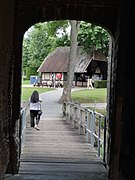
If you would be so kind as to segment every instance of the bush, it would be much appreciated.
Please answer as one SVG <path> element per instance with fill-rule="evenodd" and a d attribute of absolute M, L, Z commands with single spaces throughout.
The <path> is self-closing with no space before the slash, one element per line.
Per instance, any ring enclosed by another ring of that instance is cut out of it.
<path fill-rule="evenodd" d="M 97 80 L 99 81 L 94 81 L 94 88 L 107 88 L 107 80 Z"/>
<path fill-rule="evenodd" d="M 29 80 L 31 75 L 38 75 L 37 70 L 37 68 L 32 67 L 34 68 L 31 67 L 27 67 L 26 70 L 26 79 Z"/>

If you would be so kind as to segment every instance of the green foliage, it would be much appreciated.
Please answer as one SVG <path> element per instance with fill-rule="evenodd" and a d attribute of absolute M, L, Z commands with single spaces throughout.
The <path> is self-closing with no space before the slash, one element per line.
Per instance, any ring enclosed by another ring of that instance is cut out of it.
<path fill-rule="evenodd" d="M 37 75 L 37 68 L 35 67 L 27 67 L 26 70 L 26 79 L 29 80 L 31 75 Z"/>
<path fill-rule="evenodd" d="M 56 43 L 58 47 L 62 46 L 60 47 L 69 46 L 70 46 L 70 39 L 68 35 L 64 35 L 61 37 L 56 37 Z"/>
<path fill-rule="evenodd" d="M 82 22 L 80 24 L 80 29 L 78 35 L 78 44 L 84 47 L 84 49 L 86 52 L 90 51 L 90 50 L 93 46 L 97 49 L 100 49 L 102 52 L 103 53 L 107 56 L 108 56 L 109 42 L 109 35 L 106 30 L 101 27 L 95 25 L 90 23 Z"/>
<path fill-rule="evenodd" d="M 23 73 L 26 66 L 27 67 L 34 67 L 39 68 L 39 67 L 47 55 L 53 51 L 56 47 L 65 46 L 70 46 L 70 38 L 69 31 L 67 31 L 67 28 L 70 27 L 68 20 L 64 20 L 62 21 L 53 21 L 42 23 L 40 23 L 36 24 L 29 29 L 24 37 L 23 46 Z M 98 49 L 100 49 L 107 57 L 108 53 L 108 44 L 109 40 L 108 33 L 102 28 L 98 26 L 91 24 L 92 23 L 81 22 L 79 31 L 78 36 L 78 45 L 83 46 L 85 51 L 90 51 L 90 48 L 94 46 Z"/>
<path fill-rule="evenodd" d="M 94 88 L 107 88 L 107 80 L 97 80 L 99 81 L 94 81 Z"/>
<path fill-rule="evenodd" d="M 30 67 L 36 67 L 38 68 L 41 64 L 44 59 L 48 54 L 48 53 L 52 51 L 53 46 L 51 45 L 55 44 L 55 39 L 52 37 L 48 37 L 46 29 L 46 24 L 45 22 L 43 26 L 40 22 L 38 25 L 33 26 L 31 30 L 24 39 L 23 44 L 23 67 L 29 66 Z"/>
<path fill-rule="evenodd" d="M 68 26 L 68 21 L 67 20 L 63 21 L 65 20 L 61 21 L 53 21 L 47 22 L 47 32 L 49 36 L 55 37 L 62 36 L 66 35 L 66 29 L 69 25 Z"/>
<path fill-rule="evenodd" d="M 68 21 L 53 21 L 55 22 L 50 21 L 52 22 L 39 23 L 34 25 L 27 33 L 28 34 L 24 36 L 23 47 L 23 69 L 26 67 L 36 67 L 38 68 L 41 64 L 46 56 L 56 48 L 56 47 L 61 46 L 69 45 L 69 39 L 65 32 L 65 28 L 66 29 L 68 25 Z M 63 36 L 58 37 L 58 36 L 61 31 L 63 35 Z"/>

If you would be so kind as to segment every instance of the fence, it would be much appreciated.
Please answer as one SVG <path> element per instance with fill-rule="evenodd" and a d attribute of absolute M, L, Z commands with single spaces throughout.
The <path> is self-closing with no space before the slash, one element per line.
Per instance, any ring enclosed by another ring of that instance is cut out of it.
<path fill-rule="evenodd" d="M 97 154 L 98 156 L 103 158 L 103 162 L 106 164 L 106 124 L 106 117 L 101 114 L 91 110 L 90 109 L 81 107 L 80 105 L 72 102 L 68 102 L 63 104 L 63 113 L 66 117 L 67 122 L 72 124 L 74 128 L 75 128 L 79 129 L 79 133 L 81 134 L 85 134 L 86 136 L 86 142 L 91 144 L 91 146 L 97 150 Z"/>
<path fill-rule="evenodd" d="M 20 155 L 23 149 L 24 141 L 25 137 L 26 123 L 26 107 L 25 107 L 21 109 L 20 113 L 20 117 L 19 130 L 19 142 L 20 140 L 19 147 L 19 155 Z"/>

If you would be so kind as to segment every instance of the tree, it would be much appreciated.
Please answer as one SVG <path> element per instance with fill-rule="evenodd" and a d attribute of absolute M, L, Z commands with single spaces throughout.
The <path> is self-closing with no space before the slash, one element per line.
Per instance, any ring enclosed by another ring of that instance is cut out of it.
<path fill-rule="evenodd" d="M 72 86 L 74 75 L 76 61 L 77 49 L 77 38 L 79 26 L 80 23 L 78 21 L 72 20 L 70 21 L 71 27 L 71 31 L 70 38 L 71 42 L 70 47 L 70 54 L 68 67 L 67 78 L 66 83 L 65 81 L 62 97 L 60 99 L 60 103 L 67 102 L 65 101 L 70 101 L 71 99 L 71 92 Z"/>
<path fill-rule="evenodd" d="M 36 67 L 38 68 L 41 64 L 45 57 L 57 47 L 60 45 L 63 46 L 68 44 L 69 46 L 69 41 L 68 37 L 66 33 L 66 29 L 68 26 L 68 21 L 49 21 L 51 22 L 40 23 L 36 24 L 30 28 L 30 30 L 25 34 L 28 34 L 24 36 L 23 47 L 23 69 L 28 66 L 31 67 Z"/>
<path fill-rule="evenodd" d="M 93 25 L 95 24 L 88 23 L 81 21 L 80 25 L 80 29 L 78 33 L 78 45 L 83 46 L 84 50 L 84 51 L 89 52 L 90 50 L 93 46 L 97 48 L 95 49 L 100 49 L 102 53 L 103 53 L 107 56 L 108 56 L 109 44 L 109 35 L 107 31 L 101 27 L 99 26 Z"/>
<path fill-rule="evenodd" d="M 27 67 L 31 67 L 38 68 L 41 64 L 47 55 L 51 52 L 57 47 L 64 46 L 70 46 L 70 37 L 68 32 L 67 29 L 70 25 L 69 21 L 65 20 L 67 21 L 53 21 L 42 23 L 35 24 L 27 33 L 28 34 L 24 37 L 23 46 L 23 72 L 26 66 Z M 109 41 L 108 33 L 101 27 L 88 23 L 81 21 L 80 26 L 78 33 L 78 45 L 83 47 L 84 51 L 86 52 L 90 51 L 91 47 L 95 46 L 97 49 L 101 49 L 101 50 L 107 57 L 108 53 L 108 39 Z"/>
<path fill-rule="evenodd" d="M 84 51 L 92 51 L 90 50 L 94 47 L 97 47 L 98 49 L 102 49 L 103 52 L 103 49 L 105 53 L 108 54 L 108 34 L 103 28 L 93 25 L 90 23 L 81 22 L 81 24 L 80 29 L 78 28 L 80 24 L 76 21 L 70 21 L 71 27 L 71 37 L 70 54 L 68 70 L 67 75 L 67 79 L 64 86 L 62 97 L 60 99 L 61 104 L 63 102 L 70 101 L 71 99 L 71 92 L 74 75 L 76 61 L 77 47 L 77 35 L 78 37 L 78 44 L 84 47 Z"/>
<path fill-rule="evenodd" d="M 30 67 L 39 67 L 41 64 L 43 60 L 48 54 L 51 50 L 52 52 L 55 42 L 55 38 L 48 36 L 47 31 L 47 27 L 46 23 L 42 24 L 43 23 L 39 23 L 32 27 L 32 29 L 27 35 L 24 39 L 23 54 L 23 64 L 24 66 L 24 62 Z"/>

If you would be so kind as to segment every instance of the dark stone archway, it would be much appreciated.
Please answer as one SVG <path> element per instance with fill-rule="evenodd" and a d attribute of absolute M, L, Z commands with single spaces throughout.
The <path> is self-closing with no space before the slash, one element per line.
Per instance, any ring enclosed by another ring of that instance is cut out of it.
<path fill-rule="evenodd" d="M 135 4 L 133 0 L 118 1 L 114 0 L 103 0 L 101 1 L 97 0 L 93 1 L 87 0 L 65 0 L 67 1 L 59 0 L 6 0 L 1 0 L 0 3 L 0 76 L 0 84 L 1 82 L 0 91 L 1 95 L 0 100 L 0 126 L 1 130 L 0 153 L 0 169 L 1 167 L 0 179 L 2 179 L 5 171 L 12 173 L 17 173 L 18 168 L 17 149 L 16 143 L 14 137 L 16 121 L 19 119 L 20 109 L 21 79 L 21 67 L 22 45 L 23 36 L 26 30 L 34 24 L 40 22 L 55 20 L 71 19 L 82 20 L 95 23 L 104 27 L 109 31 L 112 36 L 110 64 L 110 70 L 108 89 L 109 94 L 108 99 L 108 115 L 109 127 L 108 156 L 109 178 L 111 180 L 115 180 L 120 179 L 119 174 L 124 174 L 131 178 L 135 178 L 134 172 L 135 152 L 134 138 L 135 122 L 134 111 L 135 93 L 134 52 L 134 46 L 129 45 L 135 40 L 135 27 L 134 20 L 135 16 L 133 8 Z"/>

